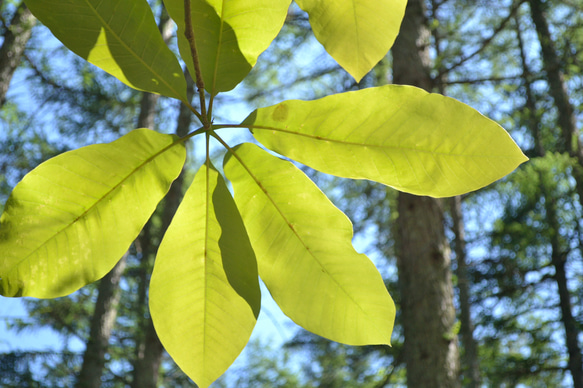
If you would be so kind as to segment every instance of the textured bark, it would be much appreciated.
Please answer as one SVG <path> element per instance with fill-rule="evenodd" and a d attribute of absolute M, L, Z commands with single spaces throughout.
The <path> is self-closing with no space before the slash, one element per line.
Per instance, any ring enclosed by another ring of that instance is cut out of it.
<path fill-rule="evenodd" d="M 445 235 L 443 213 L 440 200 L 427 197 L 421 197 L 399 192 L 398 202 L 397 237 L 397 260 L 401 298 L 401 309 L 405 340 L 404 344 L 405 360 L 407 368 L 407 384 L 409 388 L 459 387 L 459 361 L 457 339 L 454 329 L 456 317 L 453 301 L 453 292 L 449 245 Z M 420 0 L 409 0 L 400 33 L 392 49 L 393 59 L 393 78 L 395 83 L 413 85 L 431 91 L 432 83 L 429 73 L 431 63 L 429 55 L 430 33 L 427 23 L 424 2 Z"/>
<path fill-rule="evenodd" d="M 10 24 L 6 30 L 3 43 L 0 49 L 0 109 L 6 101 L 6 94 L 13 75 L 17 68 L 24 53 L 26 45 L 31 36 L 33 26 L 36 20 L 22 1 L 11 20 Z"/>
<path fill-rule="evenodd" d="M 578 160 L 578 165 L 573 171 L 580 202 L 583 206 L 583 151 L 576 126 L 576 120 L 574 108 L 569 99 L 563 75 L 544 11 L 544 4 L 539 0 L 529 0 L 533 22 L 535 26 L 541 47 L 544 69 L 546 73 L 551 95 L 557 108 L 557 123 L 562 132 L 563 148 L 559 152 L 567 152 Z M 559 227 L 554 200 L 546 194 L 547 217 L 551 228 L 552 263 L 555 268 L 555 279 L 558 288 L 561 317 L 565 330 L 565 335 L 569 358 L 568 367 L 573 379 L 573 388 L 583 388 L 583 358 L 578 338 L 580 333 L 579 326 L 572 313 L 571 294 L 568 288 L 565 267 L 567 257 L 561 250 L 558 240 L 558 233 Z"/>
<path fill-rule="evenodd" d="M 462 214 L 461 197 L 457 196 L 450 199 L 451 209 L 451 215 L 453 223 L 453 231 L 455 235 L 455 245 L 454 250 L 456 255 L 457 269 L 457 279 L 459 294 L 460 319 L 461 323 L 460 333 L 463 347 L 463 354 L 461 358 L 461 362 L 467 386 L 471 388 L 479 388 L 481 379 L 477 344 L 474 337 L 474 325 L 471 316 L 470 287 L 470 281 L 468 273 L 464 224 Z"/>
<path fill-rule="evenodd" d="M 105 358 L 109 345 L 109 341 L 114 324 L 116 319 L 120 294 L 119 284 L 126 265 L 126 254 L 106 276 L 99 282 L 98 295 L 90 329 L 90 336 L 85 349 L 81 371 L 77 379 L 76 388 L 100 388 L 102 385 L 101 377 L 105 363 Z"/>

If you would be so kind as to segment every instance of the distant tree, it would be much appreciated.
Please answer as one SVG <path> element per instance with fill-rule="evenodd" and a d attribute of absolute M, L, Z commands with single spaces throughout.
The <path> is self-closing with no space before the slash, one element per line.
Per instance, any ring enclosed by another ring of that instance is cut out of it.
<path fill-rule="evenodd" d="M 32 30 L 36 20 L 32 14 L 28 9 L 25 3 L 21 1 L 14 12 L 9 25 L 2 25 L 3 39 L 0 48 L 0 107 L 2 107 L 6 101 L 6 94 L 15 71 L 19 65 L 27 43 L 30 38 Z M 4 11 L 4 4 L 0 4 L 0 12 Z"/>

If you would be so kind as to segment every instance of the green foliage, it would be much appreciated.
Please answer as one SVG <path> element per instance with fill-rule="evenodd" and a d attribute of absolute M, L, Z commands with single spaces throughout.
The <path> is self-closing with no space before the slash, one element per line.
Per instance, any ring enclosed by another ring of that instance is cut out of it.
<path fill-rule="evenodd" d="M 276 36 L 284 23 L 291 0 L 251 0 L 245 1 L 193 0 L 191 6 L 191 19 L 196 22 L 192 26 L 201 73 L 206 89 L 211 95 L 230 90 L 240 83 L 256 62 L 257 58 L 269 45 Z M 181 54 L 190 72 L 194 76 L 196 72 L 190 43 L 185 35 L 186 30 L 184 4 L 183 0 L 163 0 L 169 13 L 178 26 L 178 42 Z"/>
<path fill-rule="evenodd" d="M 329 96 L 315 101 L 288 101 L 253 112 L 242 124 L 250 128 L 256 139 L 268 148 L 323 172 L 348 178 L 367 179 L 380 182 L 406 192 L 437 197 L 455 196 L 484 186 L 506 175 L 527 158 L 520 153 L 516 153 L 516 144 L 500 126 L 459 101 L 437 94 L 430 94 L 413 86 L 387 85 L 382 87 L 372 88 Z M 484 154 L 484 143 L 491 147 L 491 152 Z M 366 104 L 375 100 L 378 104 Z"/>
<path fill-rule="evenodd" d="M 240 215 L 221 175 L 210 165 L 203 165 L 186 194 L 160 246 L 150 284 L 150 310 L 161 341 L 180 367 L 200 385 L 209 385 L 221 375 L 235 359 L 245 346 L 256 323 L 261 303 L 255 256 Z"/>
<path fill-rule="evenodd" d="M 317 39 L 334 59 L 350 74 L 359 81 L 384 57 L 397 37 L 407 2 L 406 0 L 391 1 L 361 0 L 337 1 L 297 0 L 298 5 L 309 14 L 311 26 Z"/>
<path fill-rule="evenodd" d="M 145 1 L 134 2 L 111 0 L 102 1 L 92 0 L 83 1 L 65 0 L 52 1 L 38 0 L 27 0 L 26 4 L 36 17 L 45 24 L 62 43 L 78 55 L 109 73 L 129 86 L 138 89 L 177 98 L 188 104 L 186 96 L 186 82 L 177 59 L 166 45 L 159 31 L 151 10 Z"/>
<path fill-rule="evenodd" d="M 42 298 L 51 298 L 70 294 L 85 285 L 101 278 L 114 266 L 137 236 L 182 168 L 186 153 L 182 143 L 176 143 L 174 137 L 145 129 L 138 129 L 112 143 L 93 145 L 59 155 L 42 164 L 28 174 L 16 187 L 7 202 L 1 218 L 0 247 L 3 259 L 0 264 L 0 292 L 6 296 L 32 296 Z"/>
<path fill-rule="evenodd" d="M 225 161 L 225 172 L 235 189 L 235 200 L 240 209 L 255 251 L 260 275 L 283 312 L 301 326 L 315 333 L 333 340 L 354 345 L 389 343 L 395 314 L 394 306 L 381 277 L 370 260 L 365 256 L 357 253 L 351 245 L 352 229 L 350 222 L 306 176 L 294 165 L 273 156 L 253 144 L 245 143 L 235 148 Z"/>
<path fill-rule="evenodd" d="M 396 309 L 373 262 L 352 247 L 352 226 L 348 220 L 297 167 L 249 143 L 231 147 L 217 133 L 224 128 L 248 128 L 265 147 L 322 171 L 344 177 L 371 179 L 418 195 L 447 196 L 478 189 L 507 174 L 527 159 L 500 126 L 452 99 L 405 87 L 389 86 L 333 96 L 310 102 L 289 101 L 253 112 L 243 123 L 213 123 L 214 95 L 234 88 L 246 75 L 282 27 L 290 1 L 234 0 L 227 2 L 196 0 L 167 0 L 165 4 L 178 26 L 178 43 L 184 62 L 197 84 L 200 109 L 193 108 L 186 97 L 185 80 L 177 59 L 163 42 L 146 1 L 114 0 L 25 0 L 31 11 L 71 50 L 133 88 L 157 93 L 183 101 L 200 121 L 200 128 L 179 139 L 140 128 L 109 144 L 92 145 L 57 156 L 34 169 L 14 189 L 0 221 L 0 293 L 7 296 L 55 297 L 65 295 L 104 276 L 130 246 L 185 164 L 185 142 L 197 135 L 206 135 L 207 157 L 160 245 L 150 287 L 152 317 L 160 339 L 177 363 L 201 386 L 207 386 L 224 372 L 246 343 L 259 313 L 260 299 L 256 269 L 283 311 L 303 327 L 320 335 L 347 344 L 389 344 Z M 387 53 L 395 38 L 406 2 L 356 0 L 345 3 L 300 1 L 309 16 L 316 35 L 333 57 L 358 81 Z M 211 166 L 208 149 L 211 136 L 227 149 L 224 168 L 236 194 L 233 199 L 221 174 Z"/>

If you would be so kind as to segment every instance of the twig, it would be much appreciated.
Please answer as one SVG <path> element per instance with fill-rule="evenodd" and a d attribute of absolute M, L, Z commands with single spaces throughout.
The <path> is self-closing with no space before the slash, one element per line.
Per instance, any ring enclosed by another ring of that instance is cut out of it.
<path fill-rule="evenodd" d="M 483 41 L 481 46 L 477 50 L 470 54 L 460 59 L 455 63 L 449 67 L 441 70 L 435 78 L 439 79 L 447 73 L 462 65 L 472 58 L 480 53 L 487 48 L 492 41 L 506 26 L 510 20 L 512 20 L 515 13 L 525 0 L 517 0 L 512 6 L 509 13 L 506 17 L 488 38 Z"/>
<path fill-rule="evenodd" d="M 189 44 L 195 72 L 195 80 L 200 99 L 201 111 L 201 118 L 202 123 L 205 128 L 210 128 L 210 121 L 209 121 L 206 109 L 205 90 L 204 82 L 202 76 L 196 45 L 191 16 L 191 4 L 190 0 L 184 0 L 185 24 L 185 36 Z"/>

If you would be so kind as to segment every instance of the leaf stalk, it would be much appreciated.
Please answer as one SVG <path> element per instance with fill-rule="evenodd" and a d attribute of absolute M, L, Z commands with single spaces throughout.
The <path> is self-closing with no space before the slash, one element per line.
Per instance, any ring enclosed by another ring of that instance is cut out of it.
<path fill-rule="evenodd" d="M 200 100 L 201 112 L 201 118 L 202 123 L 205 128 L 210 128 L 210 121 L 209 117 L 211 112 L 207 112 L 205 94 L 205 88 L 196 46 L 196 42 L 192 23 L 191 10 L 191 4 L 190 0 L 184 0 L 185 24 L 185 36 L 188 41 L 195 70 L 195 80 Z"/>

